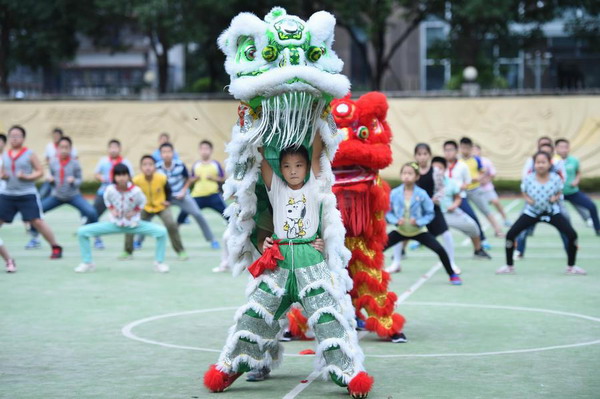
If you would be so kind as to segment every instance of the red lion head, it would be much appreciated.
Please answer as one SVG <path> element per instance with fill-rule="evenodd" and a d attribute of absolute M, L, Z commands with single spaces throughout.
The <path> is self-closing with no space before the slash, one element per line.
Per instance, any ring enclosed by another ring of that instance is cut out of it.
<path fill-rule="evenodd" d="M 331 105 L 334 118 L 338 128 L 343 131 L 344 137 L 334 158 L 333 169 L 345 169 L 351 167 L 361 167 L 370 171 L 377 171 L 390 165 L 392 161 L 392 154 L 390 145 L 391 139 L 391 130 L 386 120 L 388 108 L 387 98 L 383 93 L 375 92 L 369 92 L 355 101 L 351 100 L 349 95 L 342 99 L 332 101 Z"/>

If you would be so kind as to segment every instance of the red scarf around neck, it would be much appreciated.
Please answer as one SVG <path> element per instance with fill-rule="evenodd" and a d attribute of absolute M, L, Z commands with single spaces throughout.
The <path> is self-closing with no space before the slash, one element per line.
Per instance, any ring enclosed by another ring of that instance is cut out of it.
<path fill-rule="evenodd" d="M 12 149 L 7 152 L 8 155 L 11 161 L 11 168 L 13 176 L 15 174 L 16 166 L 16 161 L 28 150 L 26 147 L 22 147 L 20 151 L 17 154 L 13 155 L 13 153 Z"/>
<path fill-rule="evenodd" d="M 113 172 L 114 168 L 117 164 L 122 163 L 123 159 L 122 156 L 118 156 L 117 158 L 113 159 L 109 157 L 109 161 L 111 162 L 111 167 L 109 175 L 109 182 L 112 182 L 113 180 Z"/>
<path fill-rule="evenodd" d="M 448 165 L 449 177 L 452 178 L 452 176 L 453 170 L 456 165 L 458 161 L 457 160 L 451 163 L 448 163 Z"/>
<path fill-rule="evenodd" d="M 65 158 L 58 158 L 60 166 L 59 179 L 59 184 L 62 185 L 64 184 L 65 172 L 65 166 L 69 163 L 71 159 L 69 155 Z"/>

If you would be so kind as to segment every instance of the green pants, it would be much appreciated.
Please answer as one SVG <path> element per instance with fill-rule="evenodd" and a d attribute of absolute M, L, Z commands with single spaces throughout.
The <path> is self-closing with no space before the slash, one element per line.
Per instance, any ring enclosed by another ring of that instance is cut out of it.
<path fill-rule="evenodd" d="M 236 324 L 229 336 L 218 363 L 219 368 L 227 372 L 242 372 L 265 367 L 271 368 L 277 365 L 283 352 L 279 346 L 278 338 L 281 331 L 279 320 L 284 318 L 292 304 L 296 302 L 301 304 L 318 341 L 317 355 L 334 381 L 344 387 L 362 366 L 361 359 L 355 359 L 353 347 L 358 343 L 350 339 L 349 331 L 351 328 L 340 307 L 339 295 L 346 294 L 335 292 L 331 273 L 321 254 L 306 242 L 313 240 L 296 240 L 296 245 L 281 245 L 280 250 L 285 259 L 278 262 L 278 268 L 272 271 L 268 270 L 253 281 L 248 303 L 240 308 L 235 316 Z"/>

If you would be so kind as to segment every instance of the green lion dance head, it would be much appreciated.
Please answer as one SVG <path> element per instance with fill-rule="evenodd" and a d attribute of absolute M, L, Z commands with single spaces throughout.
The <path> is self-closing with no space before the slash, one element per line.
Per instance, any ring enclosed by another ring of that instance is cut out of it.
<path fill-rule="evenodd" d="M 311 141 L 318 118 L 328 119 L 328 105 L 333 98 L 342 98 L 349 90 L 350 84 L 347 78 L 341 74 L 343 63 L 332 50 L 335 22 L 335 18 L 329 13 L 322 11 L 315 13 L 306 21 L 286 13 L 283 8 L 276 7 L 262 20 L 250 13 L 241 13 L 233 19 L 229 28 L 222 33 L 218 40 L 219 47 L 226 55 L 225 69 L 231 78 L 230 93 L 242 102 L 239 114 L 240 133 L 247 133 L 254 139 L 281 149 L 287 146 Z"/>

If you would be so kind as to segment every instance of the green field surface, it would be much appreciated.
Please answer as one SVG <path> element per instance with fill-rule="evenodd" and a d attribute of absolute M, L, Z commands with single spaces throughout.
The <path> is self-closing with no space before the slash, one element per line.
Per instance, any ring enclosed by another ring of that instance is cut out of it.
<path fill-rule="evenodd" d="M 314 347 L 314 342 L 285 342 L 286 356 L 281 367 L 263 382 L 248 383 L 241 377 L 226 393 L 209 394 L 202 385 L 202 376 L 208 365 L 216 361 L 237 307 L 243 305 L 247 274 L 234 278 L 229 274 L 210 271 L 220 262 L 220 250 L 211 250 L 195 224 L 183 225 L 182 234 L 189 261 L 178 261 L 169 245 L 167 252 L 168 274 L 157 274 L 152 268 L 154 241 L 149 238 L 131 261 L 116 260 L 123 248 L 123 236 L 105 236 L 106 250 L 93 252 L 97 269 L 93 273 L 79 274 L 72 270 L 80 261 L 75 232 L 80 222 L 78 213 L 67 206 L 45 215 L 64 248 L 64 259 L 49 260 L 50 247 L 44 242 L 41 249 L 24 250 L 28 237 L 21 222 L 1 227 L 0 235 L 17 263 L 18 273 L 0 275 L 2 298 L 0 306 L 0 398 L 220 398 L 348 398 L 346 391 L 329 381 L 316 380 L 303 383 L 313 371 L 314 357 L 298 355 L 300 351 Z M 409 343 L 395 344 L 379 340 L 374 334 L 360 334 L 367 371 L 376 378 L 370 398 L 600 398 L 600 240 L 570 207 L 572 220 L 579 235 L 578 265 L 588 270 L 588 276 L 564 276 L 566 256 L 557 232 L 550 225 L 540 224 L 529 239 L 525 258 L 516 262 L 517 275 L 495 276 L 494 270 L 505 263 L 503 239 L 491 237 L 493 261 L 472 259 L 472 248 L 461 233 L 454 232 L 458 264 L 462 269 L 463 286 L 452 286 L 433 253 L 425 249 L 409 250 L 401 273 L 394 274 L 389 287 L 405 300 L 397 308 L 407 319 L 405 330 Z M 226 227 L 221 217 L 209 209 L 204 212 L 216 234 L 221 235 Z M 514 221 L 522 207 L 521 200 L 504 199 Z M 422 276 L 433 269 L 429 279 Z"/>

